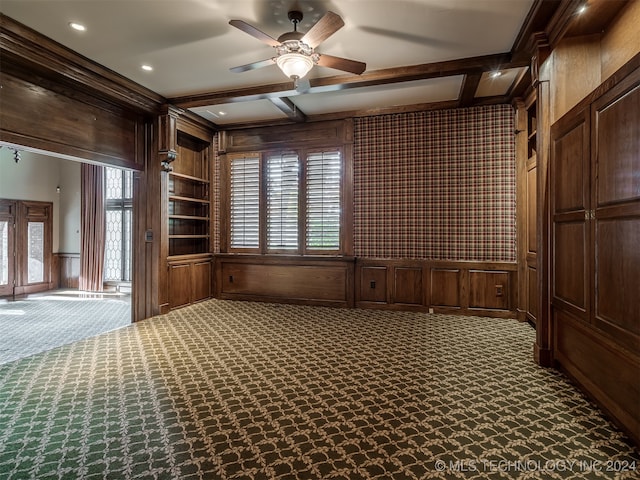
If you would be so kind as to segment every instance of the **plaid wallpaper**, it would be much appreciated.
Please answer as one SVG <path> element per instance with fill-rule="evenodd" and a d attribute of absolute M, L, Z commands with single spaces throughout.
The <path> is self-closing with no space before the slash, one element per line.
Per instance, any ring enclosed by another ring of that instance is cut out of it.
<path fill-rule="evenodd" d="M 413 258 L 482 261 L 516 261 L 516 211 L 515 140 L 512 108 L 506 104 L 481 107 L 356 118 L 354 141 L 354 243 L 356 256 L 380 258 Z"/>

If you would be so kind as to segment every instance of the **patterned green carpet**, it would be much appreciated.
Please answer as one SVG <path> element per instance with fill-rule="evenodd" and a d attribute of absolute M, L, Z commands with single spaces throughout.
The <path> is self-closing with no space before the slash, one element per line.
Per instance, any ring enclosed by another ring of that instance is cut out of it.
<path fill-rule="evenodd" d="M 531 358 L 534 333 L 528 325 L 509 320 L 366 310 L 351 310 L 213 300 L 0 366 L 0 479 L 351 479 L 504 478 L 638 478 L 640 455 L 560 373 L 536 367 Z"/>
<path fill-rule="evenodd" d="M 0 364 L 5 363 L 131 324 L 131 304 L 130 297 L 113 294 L 91 294 L 75 291 L 63 291 L 59 290 L 30 296 L 14 301 L 0 300 Z"/>

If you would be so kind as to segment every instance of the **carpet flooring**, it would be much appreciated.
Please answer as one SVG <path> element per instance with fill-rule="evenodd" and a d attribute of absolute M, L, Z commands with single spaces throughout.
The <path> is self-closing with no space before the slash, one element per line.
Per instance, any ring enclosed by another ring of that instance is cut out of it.
<path fill-rule="evenodd" d="M 114 294 L 89 294 L 76 291 L 62 290 L 33 295 L 17 300 L 0 300 L 0 364 L 9 362 L 118 328 L 131 324 L 131 307 L 130 296 Z"/>
<path fill-rule="evenodd" d="M 0 479 L 341 479 L 345 480 L 376 479 L 480 478 L 562 479 L 639 478 L 640 454 L 561 373 L 538 367 L 532 360 L 533 331 L 529 325 L 511 320 L 418 313 L 298 306 L 212 300 L 0 366 Z"/>

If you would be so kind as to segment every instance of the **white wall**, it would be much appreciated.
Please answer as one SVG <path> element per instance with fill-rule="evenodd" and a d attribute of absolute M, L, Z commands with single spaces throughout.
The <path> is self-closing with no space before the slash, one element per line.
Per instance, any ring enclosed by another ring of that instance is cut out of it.
<path fill-rule="evenodd" d="M 53 202 L 53 252 L 80 253 L 80 163 L 24 151 L 20 152 L 20 160 L 16 164 L 13 151 L 6 147 L 1 147 L 0 152 L 0 198 Z M 60 186 L 60 194 L 55 190 Z"/>
<path fill-rule="evenodd" d="M 64 253 L 80 253 L 80 247 L 81 243 L 80 236 L 81 202 L 81 163 L 67 160 L 60 160 L 60 171 L 59 184 L 61 189 L 60 196 L 60 225 L 59 252 Z"/>

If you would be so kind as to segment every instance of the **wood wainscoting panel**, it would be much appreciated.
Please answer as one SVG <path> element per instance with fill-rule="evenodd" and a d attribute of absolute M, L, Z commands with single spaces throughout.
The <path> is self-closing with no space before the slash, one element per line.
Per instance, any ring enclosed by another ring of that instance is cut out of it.
<path fill-rule="evenodd" d="M 430 291 L 430 305 L 441 307 L 446 307 L 461 308 L 460 290 L 461 280 L 461 270 L 448 268 L 431 268 Z"/>
<path fill-rule="evenodd" d="M 354 262 L 352 257 L 328 258 L 245 255 L 223 255 L 216 257 L 217 289 L 217 297 L 225 299 L 237 299 L 299 303 L 333 306 L 353 306 Z"/>
<path fill-rule="evenodd" d="M 59 288 L 66 288 L 77 289 L 79 286 L 80 264 L 80 254 L 60 253 L 54 255 L 58 256 L 59 270 Z"/>
<path fill-rule="evenodd" d="M 388 268 L 385 266 L 361 266 L 359 274 L 357 278 L 359 279 L 359 286 L 358 290 L 359 294 L 359 300 L 363 302 L 373 302 L 384 303 L 388 302 L 387 287 L 387 280 Z"/>
<path fill-rule="evenodd" d="M 517 275 L 517 265 L 513 263 L 449 261 L 411 259 L 359 259 L 357 263 L 357 276 L 361 284 L 357 290 L 356 305 L 365 308 L 381 308 L 403 310 L 414 310 L 473 315 L 484 315 L 505 318 L 517 316 L 516 303 Z M 387 300 L 382 301 L 382 293 L 375 294 L 368 289 L 367 282 L 377 281 L 373 278 L 384 278 L 385 272 L 388 286 Z"/>
<path fill-rule="evenodd" d="M 469 289 L 469 308 L 495 309 L 508 310 L 510 305 L 509 299 L 510 295 L 509 275 L 507 272 L 476 270 L 470 270 L 469 275 L 470 288 Z"/>
<path fill-rule="evenodd" d="M 582 386 L 594 400 L 604 408 L 637 442 L 640 438 L 640 383 L 638 379 L 640 375 L 640 358 L 637 353 L 625 349 L 589 325 L 561 310 L 555 310 L 553 314 L 554 344 L 554 356 L 565 372 Z"/>
<path fill-rule="evenodd" d="M 224 263 L 222 269 L 222 293 L 252 295 L 266 297 L 275 297 L 297 299 L 346 301 L 346 275 L 343 268 L 337 267 L 298 265 L 273 265 Z"/>
<path fill-rule="evenodd" d="M 423 277 L 423 269 L 420 267 L 401 267 L 399 266 L 394 268 L 393 298 L 393 302 L 397 304 L 418 305 L 424 305 L 424 293 L 422 277 Z"/>

